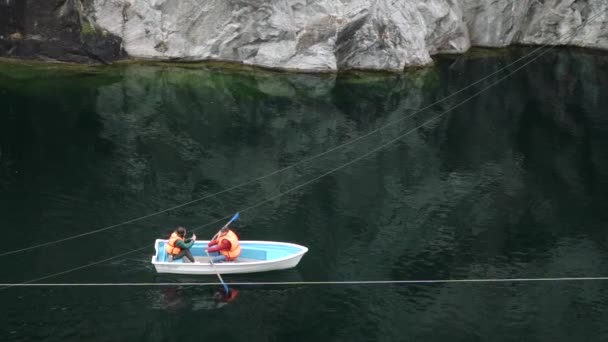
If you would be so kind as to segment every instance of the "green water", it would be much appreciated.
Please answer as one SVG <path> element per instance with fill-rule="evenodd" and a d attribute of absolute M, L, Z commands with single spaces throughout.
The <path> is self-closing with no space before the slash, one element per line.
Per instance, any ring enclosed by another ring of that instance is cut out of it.
<path fill-rule="evenodd" d="M 93 68 L 3 63 L 0 67 L 0 222 L 5 252 L 78 235 L 171 208 L 275 172 L 291 165 L 295 166 L 217 196 L 135 222 L 63 242 L 0 257 L 1 283 L 18 283 L 53 275 L 38 282 L 71 283 L 216 282 L 215 277 L 158 275 L 150 263 L 153 239 L 164 237 L 178 224 L 197 230 L 199 238 L 211 238 L 220 224 L 200 227 L 241 210 L 237 232 L 242 239 L 287 241 L 302 244 L 310 249 L 296 269 L 268 273 L 224 276 L 226 282 L 325 281 L 571 277 L 607 276 L 608 162 L 608 54 L 564 49 L 551 51 L 519 72 L 464 103 L 466 99 L 506 74 L 506 70 L 418 114 L 411 114 L 508 65 L 532 50 L 515 49 L 498 52 L 439 57 L 435 67 L 398 74 L 304 75 L 196 65 L 128 65 Z M 217 302 L 213 295 L 221 288 L 188 286 L 76 288 L 72 287 L 12 288 L 1 290 L 0 340 L 7 341 L 340 341 L 602 341 L 608 339 L 608 281 L 378 285 L 279 285 L 235 286 L 240 295 L 230 303 Z M 340 167 L 386 144 L 384 148 L 342 168 Z M 129 254 L 79 269 L 73 269 L 133 251 Z M 298 186 L 337 169 L 305 186 Z M 359 139 L 341 149 L 332 148 Z"/>

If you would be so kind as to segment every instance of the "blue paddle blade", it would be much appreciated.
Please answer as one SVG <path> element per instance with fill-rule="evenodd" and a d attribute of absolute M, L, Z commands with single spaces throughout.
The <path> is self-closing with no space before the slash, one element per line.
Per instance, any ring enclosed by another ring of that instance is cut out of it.
<path fill-rule="evenodd" d="M 229 222 L 229 223 L 234 221 L 238 220 L 240 216 L 239 212 L 237 212 L 232 218 Z"/>

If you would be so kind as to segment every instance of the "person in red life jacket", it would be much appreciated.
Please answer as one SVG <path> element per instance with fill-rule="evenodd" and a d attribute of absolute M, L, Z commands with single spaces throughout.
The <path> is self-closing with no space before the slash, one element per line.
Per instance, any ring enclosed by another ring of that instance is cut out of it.
<path fill-rule="evenodd" d="M 214 262 L 233 261 L 240 255 L 241 249 L 237 235 L 228 227 L 228 226 L 224 226 L 218 233 L 217 238 L 209 242 L 207 252 L 210 253 L 215 253 L 219 252 L 219 255 L 213 257 L 211 261 Z"/>
<path fill-rule="evenodd" d="M 190 248 L 193 246 L 197 236 L 193 233 L 192 238 L 185 239 L 186 233 L 186 229 L 183 227 L 178 227 L 171 235 L 167 244 L 165 244 L 165 250 L 168 254 L 172 255 L 173 260 L 177 260 L 183 258 L 185 255 L 192 263 L 196 262 L 190 250 Z"/>

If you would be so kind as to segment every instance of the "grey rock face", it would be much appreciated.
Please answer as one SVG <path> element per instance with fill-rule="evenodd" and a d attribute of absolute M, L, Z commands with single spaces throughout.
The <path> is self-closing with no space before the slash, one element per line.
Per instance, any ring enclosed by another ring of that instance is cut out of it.
<path fill-rule="evenodd" d="M 431 55 L 443 53 L 463 53 L 473 46 L 503 47 L 512 44 L 537 44 L 570 45 L 608 49 L 608 3 L 604 0 L 417 0 L 398 1 L 392 0 L 178 0 L 52 0 L 41 2 L 25 1 L 7 0 L 0 4 L 1 55 L 32 55 L 37 53 L 61 57 L 72 54 L 72 50 L 87 52 L 75 55 L 88 59 L 112 60 L 119 55 L 121 45 L 128 55 L 138 58 L 168 60 L 224 60 L 265 67 L 315 72 L 360 69 L 401 71 L 406 67 L 432 64 Z M 18 44 L 22 40 L 28 41 L 25 47 Z M 19 28 L 29 22 L 28 28 Z M 41 46 L 38 41 L 48 42 Z"/>
<path fill-rule="evenodd" d="M 214 0 L 205 2 L 157 0 L 94 0 L 94 8 L 99 24 L 124 39 L 125 49 L 129 55 L 143 58 L 199 60 L 226 60 L 267 67 L 311 71 L 331 71 L 349 69 L 367 69 L 399 71 L 408 66 L 424 66 L 432 63 L 431 55 L 441 53 L 463 53 L 472 45 L 487 46 L 506 46 L 513 43 L 536 44 L 570 44 L 600 48 L 607 48 L 607 38 L 602 35 L 608 23 L 608 18 L 605 14 L 585 24 L 590 17 L 605 10 L 607 5 L 600 0 L 584 2 L 569 0 L 550 0 L 542 2 L 527 0 L 466 0 L 458 2 L 453 0 L 405 1 L 377 0 L 372 1 L 352 0 L 277 0 L 270 3 L 261 0 L 229 1 Z M 570 34 L 581 25 L 585 26 L 570 41 Z"/>
<path fill-rule="evenodd" d="M 410 3 L 387 0 L 379 0 L 356 17 L 350 18 L 342 31 L 337 51 L 340 69 L 348 68 L 365 69 L 379 69 L 400 71 L 407 66 L 420 66 L 432 64 L 431 55 L 440 52 L 464 52 L 470 47 L 466 29 L 457 8 L 442 0 L 435 0 L 424 2 L 420 2 L 414 6 Z"/>
<path fill-rule="evenodd" d="M 529 7 L 526 25 L 521 32 L 519 43 L 530 44 L 574 45 L 584 47 L 591 47 L 603 49 L 608 49 L 608 2 L 601 0 L 590 0 L 586 1 L 574 0 L 550 0 L 545 2 L 533 1 Z"/>
<path fill-rule="evenodd" d="M 535 0 L 464 0 L 462 3 L 464 18 L 470 33 L 470 39 L 472 44 L 477 46 L 496 47 L 503 47 L 514 43 L 514 38 L 520 31 L 525 22 L 530 5 Z"/>
<path fill-rule="evenodd" d="M 537 45 L 545 44 L 554 45 L 572 45 L 603 49 L 608 49 L 608 2 L 601 0 L 547 0 L 543 1 L 529 0 L 464 0 L 463 4 L 464 18 L 470 33 L 472 45 L 498 47 L 507 46 L 514 43 Z"/>
<path fill-rule="evenodd" d="M 424 2 L 402 2 L 387 0 L 364 1 L 360 0 L 343 1 L 325 0 L 302 1 L 296 0 L 278 0 L 271 3 L 262 0 L 230 1 L 215 0 L 203 2 L 196 1 L 142 0 L 94 0 L 94 8 L 98 23 L 111 32 L 123 38 L 126 52 L 132 56 L 144 58 L 200 60 L 212 59 L 234 61 L 266 67 L 312 71 L 334 71 L 340 69 L 364 69 L 401 70 L 406 66 L 417 66 L 431 64 L 431 53 L 466 51 L 469 47 L 468 33 L 459 8 L 449 1 L 435 0 Z"/>

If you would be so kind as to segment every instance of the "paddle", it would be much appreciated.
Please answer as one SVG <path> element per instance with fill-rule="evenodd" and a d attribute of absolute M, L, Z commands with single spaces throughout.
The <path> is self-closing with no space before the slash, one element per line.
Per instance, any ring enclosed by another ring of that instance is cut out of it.
<path fill-rule="evenodd" d="M 220 230 L 215 234 L 211 240 L 212 241 L 216 239 L 222 228 L 224 228 L 231 224 L 234 221 L 238 220 L 240 216 L 239 212 L 237 212 Z"/>
<path fill-rule="evenodd" d="M 205 251 L 215 272 L 224 288 L 227 297 L 229 295 L 230 291 L 228 287 L 225 282 L 224 282 L 211 258 L 211 257 L 207 251 L 207 249 L 205 249 Z M 234 221 L 238 220 L 240 216 L 239 212 L 237 212 L 222 228 L 226 227 L 232 223 Z M 213 242 L 219 233 L 219 230 L 218 232 L 212 239 Z"/>
<path fill-rule="evenodd" d="M 229 295 L 230 291 L 227 285 L 223 280 L 211 258 L 211 257 L 207 251 L 205 250 L 206 253 L 209 258 L 210 262 L 220 281 L 224 288 L 227 297 Z"/>

